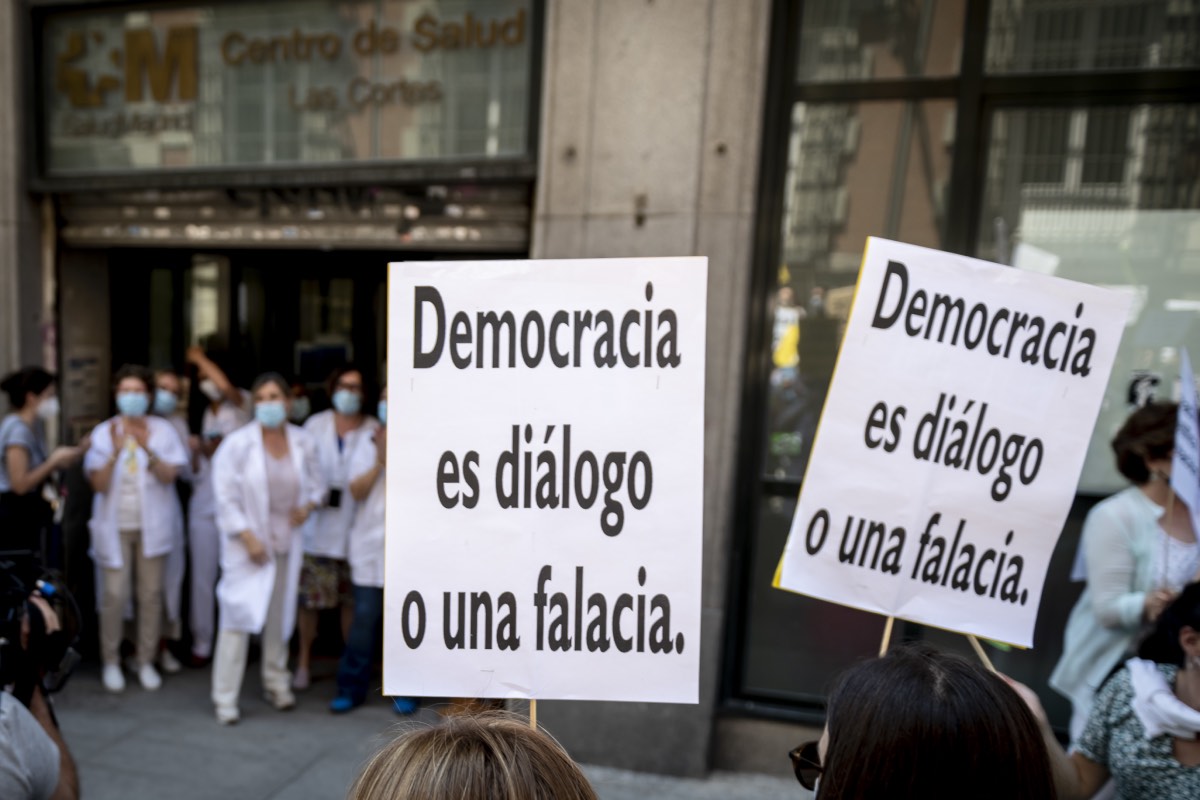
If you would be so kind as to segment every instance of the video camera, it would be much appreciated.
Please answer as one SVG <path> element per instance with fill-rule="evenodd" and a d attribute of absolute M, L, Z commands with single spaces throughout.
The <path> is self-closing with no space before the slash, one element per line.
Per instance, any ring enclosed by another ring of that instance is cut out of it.
<path fill-rule="evenodd" d="M 0 552 L 0 688 L 11 689 L 12 694 L 26 706 L 30 703 L 35 685 L 40 685 L 45 693 L 55 693 L 63 688 L 81 657 L 73 647 L 78 642 L 80 614 L 74 599 L 56 576 L 43 570 L 35 556 L 27 551 Z M 30 602 L 30 596 L 42 597 L 54 611 L 60 622 L 58 630 L 48 633 L 45 619 L 37 604 Z M 26 619 L 28 623 L 28 642 L 22 646 L 22 630 Z"/>

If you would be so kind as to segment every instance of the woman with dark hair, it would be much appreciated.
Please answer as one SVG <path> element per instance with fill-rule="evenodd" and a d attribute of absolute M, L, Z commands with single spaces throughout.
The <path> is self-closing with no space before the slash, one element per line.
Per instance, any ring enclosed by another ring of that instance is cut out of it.
<path fill-rule="evenodd" d="M 1027 688 L 1013 682 L 1038 719 L 1053 761 L 1060 796 L 1067 800 L 1089 798 L 1111 778 L 1121 799 L 1130 800 L 1171 800 L 1200 797 L 1200 583 L 1187 586 L 1175 601 L 1162 612 L 1151 635 L 1139 648 L 1138 655 L 1113 674 L 1096 695 L 1089 721 L 1073 753 L 1068 756 L 1056 741 L 1037 696 Z"/>
<path fill-rule="evenodd" d="M 189 615 L 192 638 L 191 664 L 201 666 L 211 660 L 216 632 L 216 608 L 215 589 L 219 574 L 220 544 L 212 469 L 212 459 L 223 439 L 250 421 L 251 394 L 233 384 L 223 369 L 199 347 L 193 346 L 187 352 L 188 363 L 196 370 L 198 389 L 207 401 L 200 417 L 201 433 L 196 447 L 193 490 L 188 509 L 188 552 L 191 570 Z"/>
<path fill-rule="evenodd" d="M 268 702 L 280 711 L 295 706 L 287 665 L 287 644 L 295 624 L 297 591 L 302 560 L 301 527 L 324 496 L 314 443 L 301 428 L 288 424 L 289 385 L 280 375 L 268 373 L 257 378 L 252 389 L 255 421 L 227 435 L 216 451 L 212 465 L 218 528 L 221 538 L 220 557 L 221 575 L 216 590 L 219 609 L 219 627 L 214 658 L 212 697 L 218 722 L 233 725 L 240 717 L 238 705 L 251 634 L 262 634 L 261 678 Z"/>
<path fill-rule="evenodd" d="M 1088 584 L 1071 613 L 1065 633 L 1063 653 L 1049 680 L 1050 686 L 1072 701 L 1071 741 L 1077 741 L 1086 723 L 1095 691 L 1127 652 L 1144 623 L 1152 623 L 1184 584 L 1195 579 L 1200 568 L 1200 549 L 1185 505 L 1174 494 L 1169 483 L 1178 408 L 1175 403 L 1153 403 L 1133 411 L 1111 442 L 1118 469 L 1133 485 L 1095 505 L 1084 522 L 1080 548 Z M 1173 505 L 1173 514 L 1167 515 L 1164 509 Z"/>
<path fill-rule="evenodd" d="M 54 375 L 39 367 L 27 367 L 5 377 L 0 383 L 0 389 L 7 395 L 11 411 L 0 422 L 0 550 L 40 550 L 42 534 L 52 519 L 51 505 L 43 498 L 43 487 L 54 472 L 70 465 L 87 449 L 87 443 L 77 447 L 57 447 L 50 453 L 46 441 L 44 422 L 59 417 Z"/>
<path fill-rule="evenodd" d="M 790 753 L 797 778 L 808 789 L 818 788 L 819 800 L 961 800 L 1012 800 L 1016 798 L 1052 800 L 1056 797 L 1050 762 L 1035 719 L 1020 697 L 999 677 L 962 658 L 919 644 L 901 645 L 883 657 L 857 664 L 842 675 L 828 700 L 825 731 L 819 741 L 800 746 Z"/>
<path fill-rule="evenodd" d="M 83 465 L 95 494 L 89 527 L 93 555 L 101 574 L 100 641 L 103 664 L 102 681 L 108 692 L 122 692 L 126 686 L 119 659 L 125 612 L 132 594 L 136 595 L 138 679 L 145 690 L 156 690 L 162 682 L 153 664 L 158 655 L 164 609 L 166 568 L 169 555 L 183 545 L 182 518 L 174 480 L 188 461 L 185 445 L 167 420 L 149 414 L 154 392 L 153 374 L 141 366 L 124 366 L 115 374 L 115 398 L 118 414 L 97 426 Z"/>
<path fill-rule="evenodd" d="M 343 639 L 349 641 L 353 616 L 353 596 L 348 553 L 349 532 L 354 522 L 358 500 L 350 491 L 352 456 L 363 441 L 370 444 L 379 424 L 374 418 L 365 414 L 364 400 L 367 393 L 363 373 L 354 365 L 343 365 L 330 376 L 328 387 L 332 407 L 308 418 L 303 427 L 316 445 L 321 476 L 329 491 L 305 530 L 304 557 L 300 580 L 299 642 L 294 687 L 297 691 L 307 688 L 310 680 L 310 654 L 317 635 L 319 611 L 340 608 Z"/>
<path fill-rule="evenodd" d="M 353 525 L 349 533 L 348 558 L 350 564 L 354 602 L 354 616 L 337 674 L 338 693 L 329 707 L 335 713 L 345 713 L 365 702 L 370 685 L 371 658 L 378 640 L 378 630 L 383 617 L 386 486 L 386 445 L 387 395 L 385 386 L 377 407 L 377 416 L 381 424 L 372 439 L 361 439 L 351 458 L 349 492 L 359 505 Z M 393 707 L 398 713 L 408 714 L 417 710 L 417 702 L 413 697 L 393 697 Z"/>

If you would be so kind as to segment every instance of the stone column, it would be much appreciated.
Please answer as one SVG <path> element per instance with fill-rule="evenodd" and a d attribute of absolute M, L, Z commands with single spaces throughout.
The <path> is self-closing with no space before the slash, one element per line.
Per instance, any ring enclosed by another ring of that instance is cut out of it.
<path fill-rule="evenodd" d="M 25 365 L 38 364 L 55 370 L 56 364 L 42 364 L 43 285 L 42 262 L 39 250 L 39 215 L 37 203 L 28 194 L 27 177 L 32 167 L 26 145 L 33 122 L 26 104 L 24 60 L 27 56 L 25 9 L 21 3 L 0 3 L 0 41 L 5 45 L 0 51 L 0 376 Z"/>
<path fill-rule="evenodd" d="M 533 232 L 534 258 L 703 255 L 709 257 L 706 389 L 703 614 L 700 705 L 547 702 L 539 706 L 539 719 L 580 761 L 683 775 L 702 775 L 708 770 L 724 643 L 724 633 L 744 343 L 748 305 L 770 9 L 769 0 L 547 0 L 540 162 Z"/>

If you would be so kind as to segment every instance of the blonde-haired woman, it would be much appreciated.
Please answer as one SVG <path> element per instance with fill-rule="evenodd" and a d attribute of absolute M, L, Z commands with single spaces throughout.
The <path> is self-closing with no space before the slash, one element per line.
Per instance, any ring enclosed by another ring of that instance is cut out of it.
<path fill-rule="evenodd" d="M 221 577 L 216 590 L 221 618 L 214 660 L 212 694 L 217 720 L 226 725 L 239 721 L 238 702 L 247 659 L 250 634 L 262 633 L 262 679 L 267 701 L 281 711 L 295 706 L 287 665 L 287 643 L 295 626 L 298 584 L 302 557 L 301 526 L 319 503 L 326 489 L 319 477 L 315 444 L 301 428 L 287 423 L 289 386 L 281 376 L 270 372 L 256 379 L 252 390 L 256 420 L 226 437 L 215 452 L 212 468 L 220 543 Z"/>
<path fill-rule="evenodd" d="M 597 796 L 582 771 L 553 738 L 539 730 L 531 730 L 526 721 L 504 711 L 475 715 L 465 714 L 452 716 L 436 727 L 408 729 L 369 760 L 349 792 L 350 800 L 555 800 L 597 800 Z"/>

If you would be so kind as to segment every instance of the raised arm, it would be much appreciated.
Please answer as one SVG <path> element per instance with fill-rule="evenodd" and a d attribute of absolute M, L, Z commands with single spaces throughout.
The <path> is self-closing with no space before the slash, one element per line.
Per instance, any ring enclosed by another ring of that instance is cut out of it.
<path fill-rule="evenodd" d="M 240 408 L 244 405 L 244 398 L 241 390 L 234 385 L 223 370 L 204 353 L 203 349 L 194 345 L 188 348 L 186 357 L 188 361 L 196 366 L 199 376 L 203 379 L 207 378 L 214 383 L 229 402 Z"/>
<path fill-rule="evenodd" d="M 1108 781 L 1110 774 L 1108 769 L 1077 752 L 1068 755 L 1055 736 L 1039 698 L 1029 687 L 1004 675 L 999 675 L 1025 702 L 1038 722 L 1051 764 L 1055 785 L 1059 800 L 1088 800 Z"/>

